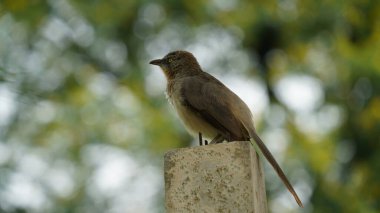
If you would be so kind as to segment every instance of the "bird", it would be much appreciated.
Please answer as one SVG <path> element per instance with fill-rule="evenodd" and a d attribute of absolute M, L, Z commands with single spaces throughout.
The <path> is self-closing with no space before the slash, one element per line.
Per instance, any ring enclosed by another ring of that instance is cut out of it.
<path fill-rule="evenodd" d="M 178 114 L 188 132 L 194 136 L 202 134 L 206 138 L 211 140 L 210 144 L 220 143 L 225 141 L 229 142 L 236 141 L 250 141 L 252 138 L 260 151 L 272 166 L 299 206 L 303 207 L 302 202 L 283 171 L 269 150 L 256 132 L 253 121 L 253 116 L 247 105 L 233 92 L 220 81 L 216 78 L 203 70 L 197 60 L 192 53 L 182 50 L 177 50 L 166 54 L 163 58 L 150 61 L 150 64 L 159 66 L 163 72 L 167 81 L 166 92 L 167 98 Z"/>

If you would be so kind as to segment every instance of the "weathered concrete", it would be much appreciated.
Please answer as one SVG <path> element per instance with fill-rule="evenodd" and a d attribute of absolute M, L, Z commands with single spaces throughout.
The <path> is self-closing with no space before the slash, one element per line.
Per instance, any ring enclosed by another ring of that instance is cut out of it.
<path fill-rule="evenodd" d="M 165 156 L 165 198 L 166 212 L 171 213 L 204 212 L 207 213 L 219 212 L 244 213 L 252 212 L 257 213 L 267 212 L 267 208 L 264 177 L 263 171 L 258 157 L 254 149 L 249 142 L 232 142 L 219 144 L 178 149 L 167 152 Z"/>

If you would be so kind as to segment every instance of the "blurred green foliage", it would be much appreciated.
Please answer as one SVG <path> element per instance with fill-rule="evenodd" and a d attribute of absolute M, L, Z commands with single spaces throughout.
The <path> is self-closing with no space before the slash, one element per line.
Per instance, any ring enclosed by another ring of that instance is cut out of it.
<path fill-rule="evenodd" d="M 269 203 L 271 212 L 380 212 L 380 204 L 380 69 L 380 1 L 372 0 L 325 1 L 268 0 L 264 1 L 234 0 L 191 1 L 77 0 L 1 0 L 0 5 L 0 212 L 164 212 L 163 204 L 162 155 L 169 149 L 188 146 L 196 142 L 186 133 L 164 98 L 165 80 L 160 72 L 148 64 L 149 60 L 163 56 L 171 50 L 184 49 L 192 51 L 206 70 L 217 75 L 227 75 L 246 83 L 245 79 L 254 79 L 263 92 L 265 100 L 254 100 L 262 106 L 255 114 L 258 128 L 295 184 L 306 206 L 304 210 L 299 209 L 268 166 L 266 173 Z"/>

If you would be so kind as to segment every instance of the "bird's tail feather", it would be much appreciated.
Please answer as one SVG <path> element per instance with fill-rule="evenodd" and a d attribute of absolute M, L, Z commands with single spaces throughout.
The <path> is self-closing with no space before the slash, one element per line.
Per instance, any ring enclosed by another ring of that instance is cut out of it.
<path fill-rule="evenodd" d="M 303 207 L 302 201 L 301 201 L 293 187 L 286 176 L 281 168 L 271 153 L 261 139 L 256 133 L 257 132 L 253 131 L 251 132 L 250 133 L 250 137 L 254 139 L 255 143 L 252 143 L 252 141 L 250 141 L 252 145 L 256 148 L 257 152 L 262 154 L 267 159 L 283 182 L 289 191 L 293 196 L 300 207 Z"/>

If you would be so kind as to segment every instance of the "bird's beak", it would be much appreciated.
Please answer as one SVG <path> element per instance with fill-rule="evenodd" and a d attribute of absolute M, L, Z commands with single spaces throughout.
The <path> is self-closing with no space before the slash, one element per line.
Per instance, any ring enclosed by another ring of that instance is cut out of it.
<path fill-rule="evenodd" d="M 161 59 L 155 59 L 157 60 L 153 60 L 149 62 L 149 64 L 156 65 L 160 66 L 163 62 L 163 60 Z"/>

